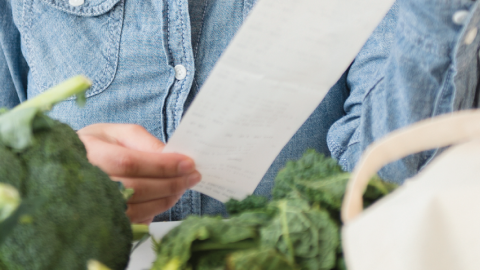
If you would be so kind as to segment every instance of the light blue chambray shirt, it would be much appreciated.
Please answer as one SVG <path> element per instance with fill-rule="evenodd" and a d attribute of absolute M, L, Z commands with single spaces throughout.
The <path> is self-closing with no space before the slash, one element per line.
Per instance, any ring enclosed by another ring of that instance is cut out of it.
<path fill-rule="evenodd" d="M 77 130 L 94 123 L 102 122 L 139 124 L 166 143 L 179 124 L 184 113 L 206 79 L 218 59 L 254 5 L 255 0 L 88 0 L 81 1 L 56 0 L 0 0 L 0 107 L 11 107 L 76 74 L 84 74 L 93 80 L 93 86 L 87 93 L 88 99 L 86 107 L 79 110 L 73 100 L 61 102 L 49 115 L 68 124 Z M 480 26 L 476 2 L 469 0 L 399 0 L 377 28 L 351 66 L 327 95 L 324 100 L 284 148 L 263 178 L 255 193 L 269 195 L 275 175 L 287 160 L 299 158 L 308 147 L 336 158 L 345 169 L 351 170 L 367 145 L 391 131 L 428 117 L 474 106 L 478 75 L 477 53 L 480 42 L 477 37 L 467 46 L 464 41 L 467 31 Z M 158 216 L 156 220 L 179 220 L 191 214 L 224 214 L 224 207 L 219 201 L 189 190 L 172 209 Z M 379 174 L 386 179 L 400 183 L 423 167 L 437 151 L 429 151 L 403 159 L 384 168 Z M 467 14 L 462 22 L 453 22 L 452 18 L 460 10 Z M 183 66 L 187 72 L 184 78 L 175 72 L 175 66 Z"/>

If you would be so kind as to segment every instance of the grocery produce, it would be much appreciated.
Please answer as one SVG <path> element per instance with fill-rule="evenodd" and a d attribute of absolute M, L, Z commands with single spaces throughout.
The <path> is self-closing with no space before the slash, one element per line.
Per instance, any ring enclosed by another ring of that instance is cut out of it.
<path fill-rule="evenodd" d="M 0 223 L 1 223 L 12 215 L 17 209 L 21 202 L 20 196 L 18 192 L 13 186 L 6 184 L 0 183 Z"/>
<path fill-rule="evenodd" d="M 125 201 L 134 193 L 121 184 L 111 181 L 105 173 L 88 162 L 85 148 L 75 132 L 68 126 L 50 118 L 43 113 L 56 103 L 72 95 L 82 93 L 90 84 L 83 77 L 77 77 L 9 111 L 5 110 L 0 113 L 0 270 L 111 269 L 118 270 L 126 268 L 133 240 L 144 241 L 148 235 L 148 225 L 131 225 L 125 213 L 126 206 Z M 272 193 L 272 199 L 260 196 L 250 196 L 241 201 L 231 200 L 225 205 L 231 217 L 226 220 L 221 217 L 189 217 L 154 246 L 158 257 L 152 266 L 152 270 L 291 270 L 296 269 L 314 270 L 345 269 L 340 238 L 340 208 L 350 174 L 343 172 L 334 160 L 310 150 L 300 160 L 290 162 L 278 173 Z M 396 188 L 395 184 L 389 184 L 375 177 L 370 182 L 364 196 L 364 203 L 367 207 Z M 84 100 L 80 94 L 78 101 Z"/>
<path fill-rule="evenodd" d="M 22 270 L 87 269 L 87 262 L 92 259 L 97 261 L 114 270 L 123 269 L 127 266 L 131 245 L 132 233 L 129 220 L 125 214 L 126 204 L 117 184 L 98 168 L 88 162 L 85 148 L 75 132 L 68 126 L 50 118 L 42 113 L 56 103 L 70 96 L 84 91 L 90 83 L 82 77 L 76 77 L 46 93 L 0 115 L 0 182 L 11 185 L 19 191 L 22 201 L 33 202 L 33 207 L 27 207 L 31 211 L 18 219 L 14 228 L 0 245 L 0 270 Z M 38 202 L 42 207 L 34 206 Z"/>
<path fill-rule="evenodd" d="M 230 219 L 225 220 L 220 217 L 189 217 L 179 226 L 175 228 L 156 244 L 157 259 L 151 269 L 158 270 L 173 270 L 180 269 L 205 270 L 209 269 L 222 270 L 238 270 L 273 269 L 284 270 L 303 269 L 310 270 L 345 269 L 340 241 L 340 207 L 349 177 L 349 173 L 343 172 L 334 160 L 317 153 L 313 150 L 308 150 L 300 160 L 290 162 L 278 173 L 272 193 L 272 200 L 259 196 L 250 196 L 242 201 L 231 200 L 225 205 L 231 215 Z M 364 204 L 369 205 L 395 189 L 396 185 L 384 182 L 376 176 L 370 183 L 364 195 Z"/>
<path fill-rule="evenodd" d="M 19 213 L 17 213 L 19 209 L 21 202 L 20 196 L 17 190 L 12 186 L 4 183 L 0 183 L 0 245 L 6 238 L 11 232 L 16 225 L 19 218 Z"/>

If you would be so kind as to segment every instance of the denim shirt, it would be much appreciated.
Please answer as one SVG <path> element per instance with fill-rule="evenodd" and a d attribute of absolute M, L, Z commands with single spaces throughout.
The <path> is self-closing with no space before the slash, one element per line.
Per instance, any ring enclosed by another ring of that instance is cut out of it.
<path fill-rule="evenodd" d="M 155 136 L 165 142 L 171 137 L 187 108 L 204 83 L 213 67 L 254 5 L 255 0 L 86 0 L 83 5 L 74 6 L 67 0 L 0 0 L 0 107 L 11 107 L 76 74 L 84 74 L 93 80 L 93 86 L 87 93 L 87 105 L 80 110 L 72 99 L 60 103 L 49 114 L 77 130 L 94 123 L 135 123 L 143 126 Z M 335 157 L 345 169 L 351 170 L 367 145 L 391 131 L 422 119 L 460 109 L 472 107 L 477 85 L 477 51 L 480 43 L 477 37 L 467 47 L 463 42 L 467 31 L 480 25 L 474 14 L 478 13 L 475 2 L 468 0 L 398 0 L 367 42 L 351 66 L 331 89 L 323 101 L 283 149 L 260 183 L 255 193 L 266 195 L 270 193 L 275 175 L 287 160 L 299 158 L 306 149 L 313 148 L 322 153 Z M 155 220 L 180 220 L 191 214 L 225 214 L 224 205 L 207 196 L 192 191 L 188 191 L 173 208 L 158 216 Z M 401 182 L 415 173 L 433 157 L 436 151 L 430 151 L 409 157 L 388 166 L 380 172 L 381 176 L 392 181 Z M 467 10 L 469 15 L 461 25 L 452 23 L 452 17 L 457 10 Z M 185 67 L 186 77 L 176 76 L 175 65 Z"/>
<path fill-rule="evenodd" d="M 327 141 L 333 156 L 338 160 L 345 170 L 351 171 L 367 146 L 392 131 L 428 118 L 457 111 L 478 107 L 479 50 L 480 46 L 480 10 L 478 1 L 468 0 L 397 0 L 394 8 L 397 15 L 391 17 L 391 22 L 377 28 L 383 34 L 373 35 L 359 54 L 348 72 L 347 85 L 351 92 L 344 105 L 346 115 L 339 120 L 330 128 Z M 435 149 L 409 156 L 386 166 L 378 173 L 384 179 L 400 183 L 413 176 L 444 149 Z"/>
<path fill-rule="evenodd" d="M 94 123 L 133 123 L 141 125 L 158 138 L 165 142 L 172 136 L 184 113 L 204 82 L 218 59 L 254 5 L 254 0 L 86 0 L 82 6 L 71 6 L 68 0 L 0 0 L 0 107 L 11 107 L 44 91 L 48 88 L 76 74 L 84 74 L 93 81 L 93 86 L 87 91 L 87 105 L 83 108 L 78 108 L 73 100 L 68 100 L 55 106 L 50 115 L 77 130 Z M 273 180 L 277 172 L 287 160 L 299 158 L 308 147 L 327 154 L 326 135 L 329 126 L 344 114 L 342 105 L 347 95 L 346 88 L 344 84 L 332 93 L 283 150 L 264 177 L 255 193 L 268 195 L 273 185 Z M 156 220 L 180 220 L 191 214 L 225 214 L 223 204 L 207 196 L 192 191 L 188 191 L 173 208 L 157 217 Z M 178 64 L 187 69 L 185 78 L 177 79 L 175 69 Z"/>

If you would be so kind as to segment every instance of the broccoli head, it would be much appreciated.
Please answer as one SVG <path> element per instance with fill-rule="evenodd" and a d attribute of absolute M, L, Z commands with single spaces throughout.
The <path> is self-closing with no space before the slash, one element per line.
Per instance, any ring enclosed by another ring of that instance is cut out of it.
<path fill-rule="evenodd" d="M 2 270 L 16 270 L 25 269 L 34 270 L 73 269 L 86 270 L 88 260 L 97 260 L 112 269 L 124 269 L 127 265 L 131 246 L 132 234 L 129 220 L 125 213 L 126 204 L 117 184 L 98 168 L 90 164 L 86 156 L 86 150 L 75 132 L 68 126 L 52 119 L 37 110 L 33 113 L 24 113 L 30 109 L 13 110 L 0 116 L 0 182 L 9 184 L 19 190 L 22 200 L 42 202 L 42 206 L 31 210 L 27 217 L 22 218 L 0 246 L 0 264 Z M 18 120 L 22 114 L 32 118 L 23 121 L 25 126 L 9 123 L 10 119 Z"/>

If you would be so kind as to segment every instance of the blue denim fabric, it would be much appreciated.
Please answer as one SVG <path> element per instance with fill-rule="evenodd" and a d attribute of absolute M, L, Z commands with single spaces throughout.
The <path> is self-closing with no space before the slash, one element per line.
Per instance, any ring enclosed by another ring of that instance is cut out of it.
<path fill-rule="evenodd" d="M 427 118 L 455 111 L 477 107 L 476 96 L 478 84 L 478 53 L 480 40 L 477 35 L 470 45 L 465 43 L 467 32 L 480 27 L 480 10 L 476 1 L 467 0 L 398 0 L 390 14 L 391 20 L 383 21 L 350 68 L 347 80 L 351 93 L 344 106 L 346 114 L 331 127 L 328 136 L 328 143 L 333 155 L 346 170 L 352 170 L 364 149 L 374 141 L 397 129 Z M 379 173 L 382 178 L 399 183 L 414 175 L 433 159 L 442 149 L 439 149 L 412 155 L 384 167 Z M 462 24 L 456 24 L 453 19 L 457 11 L 467 11 L 469 15 Z"/>
<path fill-rule="evenodd" d="M 164 142 L 172 135 L 189 105 L 207 78 L 215 64 L 254 5 L 254 0 L 86 0 L 84 6 L 71 7 L 68 0 L 0 0 L 0 107 L 10 108 L 71 76 L 81 73 L 91 78 L 95 84 L 87 93 L 88 99 L 86 108 L 78 109 L 73 99 L 62 102 L 49 114 L 78 130 L 95 122 L 138 123 Z M 368 144 L 395 129 L 431 116 L 473 106 L 477 84 L 477 51 L 480 43 L 478 38 L 469 46 L 464 46 L 464 35 L 471 27 L 479 27 L 478 16 L 471 15 L 464 25 L 454 25 L 451 21 L 452 14 L 459 9 L 471 10 L 471 14 L 479 12 L 472 1 L 399 0 L 373 34 L 349 69 L 329 92 L 324 100 L 279 154 L 254 193 L 269 195 L 275 175 L 287 160 L 299 158 L 308 147 L 328 155 L 332 154 L 348 171 L 353 168 L 361 152 Z M 158 216 L 156 220 L 179 220 L 191 214 L 226 214 L 223 204 L 211 198 L 189 190 L 172 209 Z M 426 152 L 400 161 L 382 170 L 381 175 L 391 180 L 400 182 L 417 172 L 436 152 Z M 180 64 L 186 68 L 188 76 L 180 81 L 175 78 L 174 66 Z"/>
<path fill-rule="evenodd" d="M 76 74 L 84 74 L 93 80 L 93 86 L 87 93 L 88 100 L 85 108 L 78 109 L 73 99 L 59 104 L 50 112 L 51 116 L 68 124 L 77 130 L 91 124 L 100 122 L 135 123 L 143 126 L 162 141 L 167 141 L 180 122 L 182 116 L 208 76 L 215 64 L 254 5 L 256 0 L 224 0 L 220 1 L 202 0 L 86 0 L 84 5 L 77 7 L 70 6 L 68 0 L 0 0 L 0 12 L 2 27 L 0 31 L 0 55 L 6 59 L 0 62 L 1 99 L 0 106 L 11 107 Z M 326 143 L 326 133 L 331 124 L 343 115 L 342 105 L 348 94 L 344 77 L 279 155 L 256 190 L 256 194 L 269 195 L 277 171 L 290 159 L 299 158 L 308 147 L 330 155 Z M 223 204 L 211 198 L 189 190 L 172 209 L 158 216 L 156 220 L 175 220 L 182 219 L 191 214 L 226 214 Z M 182 80 L 175 79 L 174 66 L 180 64 L 187 69 L 187 77 Z"/>

